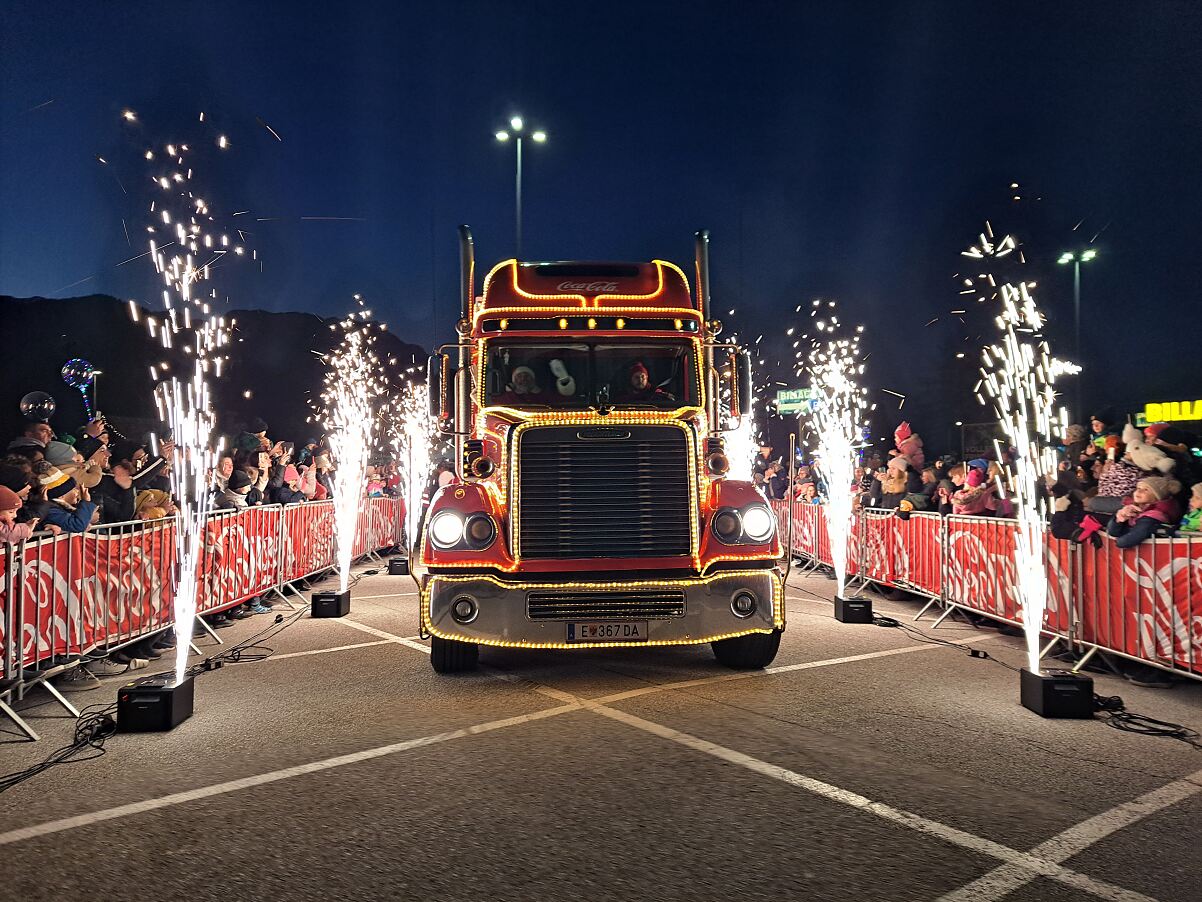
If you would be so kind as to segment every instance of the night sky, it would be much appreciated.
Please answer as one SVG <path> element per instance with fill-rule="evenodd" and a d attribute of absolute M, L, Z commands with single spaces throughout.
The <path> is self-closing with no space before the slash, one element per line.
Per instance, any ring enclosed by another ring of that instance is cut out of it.
<path fill-rule="evenodd" d="M 136 234 L 127 246 L 120 219 L 137 224 L 149 194 L 128 181 L 140 146 L 178 134 L 203 110 L 231 140 L 211 202 L 273 220 L 252 224 L 264 269 L 231 269 L 221 286 L 233 306 L 339 314 L 357 291 L 406 339 L 425 344 L 452 339 L 457 263 L 454 226 L 472 224 L 482 266 L 513 253 L 513 151 L 492 137 L 515 111 L 550 134 L 546 146 L 527 146 L 523 256 L 528 259 L 671 259 L 688 266 L 696 227 L 711 228 L 716 307 L 749 338 L 765 332 L 781 348 L 780 330 L 799 321 L 792 309 L 816 296 L 837 298 L 847 317 L 866 322 L 870 382 L 912 396 L 904 415 L 949 419 L 954 405 L 926 392 L 963 330 L 946 315 L 959 304 L 953 276 L 986 217 L 1020 237 L 1056 340 L 1071 337 L 1071 271 L 1052 262 L 1061 250 L 1094 240 L 1100 256 L 1084 270 L 1086 401 L 1134 409 L 1144 401 L 1202 397 L 1193 350 L 1202 339 L 1196 221 L 1202 197 L 1202 4 L 1192 2 L 920 3 L 365 3 L 45 4 L 7 2 L 0 39 L 0 294 L 66 297 L 99 292 L 150 300 L 158 291 L 147 261 L 115 266 L 146 246 Z M 138 111 L 136 127 L 119 118 L 125 107 Z M 346 217 L 355 221 L 302 221 L 300 217 Z"/>

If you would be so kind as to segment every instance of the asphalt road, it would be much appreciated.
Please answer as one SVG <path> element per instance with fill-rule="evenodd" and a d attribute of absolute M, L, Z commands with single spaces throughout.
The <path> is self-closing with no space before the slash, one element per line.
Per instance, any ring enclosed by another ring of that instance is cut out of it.
<path fill-rule="evenodd" d="M 736 675 L 716 665 L 708 648 L 549 652 L 482 650 L 480 673 L 439 678 L 429 667 L 427 644 L 417 641 L 416 594 L 409 578 L 377 575 L 359 581 L 348 619 L 298 620 L 272 641 L 269 659 L 227 667 L 197 679 L 195 716 L 167 734 L 116 735 L 101 759 L 53 769 L 0 796 L 0 898 L 17 900 L 122 899 L 649 899 L 1122 900 L 1202 899 L 1202 752 L 1176 741 L 1121 733 L 1100 722 L 1045 721 L 1019 706 L 1017 673 L 964 651 L 920 642 L 894 629 L 839 624 L 831 617 L 830 581 L 795 575 L 788 595 L 789 625 L 773 669 L 751 675 Z M 1098 692 L 1123 695 L 1130 710 L 1202 727 L 1202 683 L 1151 691 L 1097 675 Z M 69 736 L 72 721 L 36 692 L 23 709 L 44 740 L 34 745 L 0 733 L 0 773 L 33 764 Z M 980 648 L 1013 666 L 1022 663 L 1021 640 L 949 620 L 933 634 Z M 113 701 L 121 678 L 109 678 L 99 690 L 74 695 L 76 705 Z M 876 597 L 877 612 L 912 618 L 919 605 Z M 220 632 L 229 643 L 267 625 L 265 614 Z"/>

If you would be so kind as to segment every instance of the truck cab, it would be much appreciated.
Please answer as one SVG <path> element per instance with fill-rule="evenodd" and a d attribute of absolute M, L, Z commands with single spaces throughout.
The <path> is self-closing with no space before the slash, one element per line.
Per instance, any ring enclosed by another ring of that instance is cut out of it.
<path fill-rule="evenodd" d="M 461 231 L 462 305 L 458 343 L 440 349 L 429 361 L 430 406 L 442 432 L 455 435 L 460 481 L 440 489 L 432 499 L 411 557 L 419 587 L 421 627 L 432 638 L 432 665 L 442 673 L 474 668 L 480 645 L 556 649 L 711 644 L 719 661 L 737 669 L 764 667 L 774 658 L 785 622 L 777 517 L 752 483 L 728 478 L 722 431 L 750 413 L 750 361 L 745 351 L 717 340 L 722 325 L 708 318 L 708 235 L 697 233 L 696 292 L 683 271 L 668 261 L 621 263 L 504 261 L 491 268 L 476 296 L 471 232 Z"/>

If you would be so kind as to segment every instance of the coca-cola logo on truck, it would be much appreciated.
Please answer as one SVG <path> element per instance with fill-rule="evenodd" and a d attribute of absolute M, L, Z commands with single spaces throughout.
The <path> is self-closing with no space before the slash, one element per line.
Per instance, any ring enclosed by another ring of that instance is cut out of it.
<path fill-rule="evenodd" d="M 573 282 L 569 280 L 560 283 L 557 287 L 559 291 L 573 291 L 593 293 L 612 292 L 617 290 L 618 286 L 617 282 L 607 281 L 581 282 Z"/>

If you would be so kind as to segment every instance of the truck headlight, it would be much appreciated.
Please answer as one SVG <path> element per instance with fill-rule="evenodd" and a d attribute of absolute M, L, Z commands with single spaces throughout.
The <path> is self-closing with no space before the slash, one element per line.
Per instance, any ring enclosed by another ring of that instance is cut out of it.
<path fill-rule="evenodd" d="M 717 538 L 724 543 L 731 544 L 738 541 L 742 528 L 741 518 L 738 512 L 732 508 L 722 508 L 716 512 L 711 522 L 711 528 Z"/>
<path fill-rule="evenodd" d="M 482 550 L 491 544 L 496 534 L 496 528 L 491 517 L 483 513 L 471 515 L 467 520 L 464 530 L 465 537 L 469 546 L 474 550 Z"/>
<path fill-rule="evenodd" d="M 742 511 L 742 521 L 743 535 L 749 540 L 759 543 L 767 541 L 773 534 L 775 527 L 775 518 L 770 509 L 762 505 L 754 505 Z"/>
<path fill-rule="evenodd" d="M 434 545 L 443 549 L 451 549 L 462 541 L 464 533 L 464 520 L 456 513 L 452 511 L 442 511 L 432 518 L 429 529 L 431 539 Z"/>

